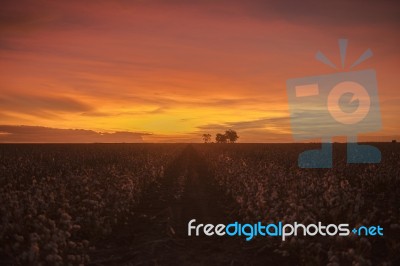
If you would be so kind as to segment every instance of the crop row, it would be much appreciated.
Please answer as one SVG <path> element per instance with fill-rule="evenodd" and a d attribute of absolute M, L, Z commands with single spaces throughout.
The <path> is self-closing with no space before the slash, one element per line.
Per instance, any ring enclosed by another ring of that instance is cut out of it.
<path fill-rule="evenodd" d="M 4 145 L 0 147 L 0 254 L 11 259 L 10 263 L 53 265 L 75 265 L 87 263 L 90 259 L 88 255 L 90 249 L 94 249 L 96 241 L 111 234 L 116 226 L 124 224 L 132 213 L 147 186 L 163 177 L 166 166 L 183 148 L 179 145 L 162 145 L 99 144 L 95 145 Z"/>
<path fill-rule="evenodd" d="M 287 223 L 299 222 L 306 224 L 321 222 L 325 224 L 334 223 L 347 223 L 355 227 L 362 225 L 381 225 L 385 232 L 384 237 L 362 237 L 353 235 L 346 237 L 293 237 L 284 243 L 279 239 L 258 239 L 261 245 L 268 246 L 284 256 L 294 256 L 305 264 L 326 264 L 337 265 L 341 264 L 370 265 L 380 263 L 391 263 L 399 259 L 400 247 L 400 204 L 399 200 L 400 190 L 400 153 L 397 144 L 379 144 L 383 154 L 383 160 L 380 164 L 350 165 L 345 163 L 345 144 L 336 144 L 334 148 L 334 167 L 330 169 L 300 169 L 297 165 L 297 156 L 301 151 L 312 148 L 317 148 L 317 144 L 272 144 L 266 145 L 246 144 L 237 145 L 231 144 L 199 145 L 195 147 L 207 161 L 211 171 L 220 187 L 234 203 L 232 218 L 250 222 L 263 221 L 267 223 L 274 223 L 281 221 Z"/>

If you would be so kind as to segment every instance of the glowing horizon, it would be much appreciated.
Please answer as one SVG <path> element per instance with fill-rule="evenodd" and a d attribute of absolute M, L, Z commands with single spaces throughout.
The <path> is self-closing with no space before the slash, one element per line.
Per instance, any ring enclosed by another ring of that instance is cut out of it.
<path fill-rule="evenodd" d="M 0 39 L 0 125 L 20 125 L 66 129 L 82 129 L 100 132 L 130 132 L 140 134 L 147 142 L 200 142 L 202 133 L 214 134 L 231 127 L 239 132 L 241 142 L 285 142 L 292 141 L 286 92 L 286 79 L 337 72 L 313 58 L 319 49 L 337 66 L 342 66 L 337 40 L 343 36 L 349 39 L 346 61 L 348 66 L 370 47 L 375 55 L 352 70 L 374 68 L 377 74 L 383 129 L 372 134 L 378 136 L 395 136 L 400 132 L 398 120 L 400 95 L 398 90 L 400 58 L 399 22 L 396 4 L 367 2 L 360 7 L 358 3 L 346 4 L 347 10 L 340 8 L 346 1 L 320 6 L 318 1 L 306 1 L 303 8 L 285 1 L 275 4 L 258 1 L 248 4 L 237 1 L 188 3 L 184 1 L 175 1 L 168 4 L 161 1 L 130 1 L 83 3 L 40 1 L 34 5 L 27 1 L 22 4 L 9 1 L 1 10 Z"/>

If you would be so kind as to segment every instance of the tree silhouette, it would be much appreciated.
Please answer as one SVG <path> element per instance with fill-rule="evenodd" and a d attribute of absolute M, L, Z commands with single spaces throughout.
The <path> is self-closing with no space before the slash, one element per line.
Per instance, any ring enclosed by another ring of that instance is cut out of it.
<path fill-rule="evenodd" d="M 211 139 L 211 134 L 210 134 L 206 133 L 208 134 L 204 134 L 203 133 L 202 138 L 205 144 L 206 143 L 210 143 Z"/>
<path fill-rule="evenodd" d="M 226 135 L 218 133 L 216 134 L 216 138 L 215 138 L 217 143 L 225 143 L 227 142 L 227 138 Z"/>
<path fill-rule="evenodd" d="M 237 134 L 237 132 L 231 129 L 230 129 L 226 131 L 224 135 L 225 135 L 227 140 L 231 143 L 235 143 L 236 141 L 239 137 Z"/>

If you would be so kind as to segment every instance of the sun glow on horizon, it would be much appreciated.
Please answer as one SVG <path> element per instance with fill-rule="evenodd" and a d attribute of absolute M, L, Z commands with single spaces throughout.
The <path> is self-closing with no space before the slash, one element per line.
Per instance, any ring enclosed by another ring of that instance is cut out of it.
<path fill-rule="evenodd" d="M 10 1 L 3 6 L 2 14 L 12 14 L 0 25 L 0 81 L 0 125 L 22 125 L 66 129 L 85 129 L 100 132 L 114 132 L 121 131 L 143 133 L 143 139 L 150 141 L 201 141 L 200 134 L 206 132 L 213 133 L 229 128 L 235 128 L 246 142 L 291 140 L 291 135 L 285 82 L 289 78 L 325 74 L 335 71 L 314 59 L 315 52 L 321 50 L 335 64 L 340 66 L 336 39 L 345 35 L 349 38 L 348 62 L 354 62 L 368 47 L 373 50 L 375 56 L 356 68 L 373 68 L 377 70 L 383 125 L 382 135 L 394 135 L 400 130 L 396 115 L 400 110 L 397 102 L 400 98 L 397 88 L 400 57 L 397 19 L 391 18 L 391 8 L 382 4 L 364 10 L 367 15 L 340 14 L 341 22 L 336 19 L 338 15 L 334 10 L 321 10 L 310 2 L 310 9 L 314 15 L 305 17 L 271 3 L 263 5 L 235 2 L 228 5 L 224 3 L 188 3 L 180 5 L 136 1 L 129 3 L 102 1 L 85 5 L 81 3 L 43 1 L 43 6 L 19 5 Z M 376 23 L 369 22 L 371 14 L 375 15 Z"/>

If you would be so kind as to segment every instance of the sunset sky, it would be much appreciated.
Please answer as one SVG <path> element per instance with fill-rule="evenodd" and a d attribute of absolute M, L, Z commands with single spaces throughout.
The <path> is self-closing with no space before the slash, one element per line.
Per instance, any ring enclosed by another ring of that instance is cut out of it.
<path fill-rule="evenodd" d="M 199 142 L 203 133 L 213 134 L 232 128 L 238 132 L 241 142 L 275 142 L 292 140 L 286 90 L 286 79 L 348 71 L 351 64 L 369 47 L 373 52 L 373 57 L 351 70 L 376 69 L 383 129 L 372 134 L 378 136 L 394 136 L 400 133 L 400 35 L 400 4 L 396 1 L 286 1 L 151 1 L 39 1 L 2 1 L 0 12 L 0 142 L 10 141 L 39 142 L 53 141 L 51 134 L 57 132 L 66 139 L 78 132 L 88 132 L 73 140 L 86 142 L 98 132 L 106 133 L 110 136 L 117 132 L 113 141 L 125 141 L 132 134 L 133 138 L 150 142 Z M 334 69 L 315 60 L 315 53 L 320 50 L 340 67 L 340 61 L 338 38 L 349 39 L 345 69 Z M 69 130 L 83 129 L 88 131 Z"/>

